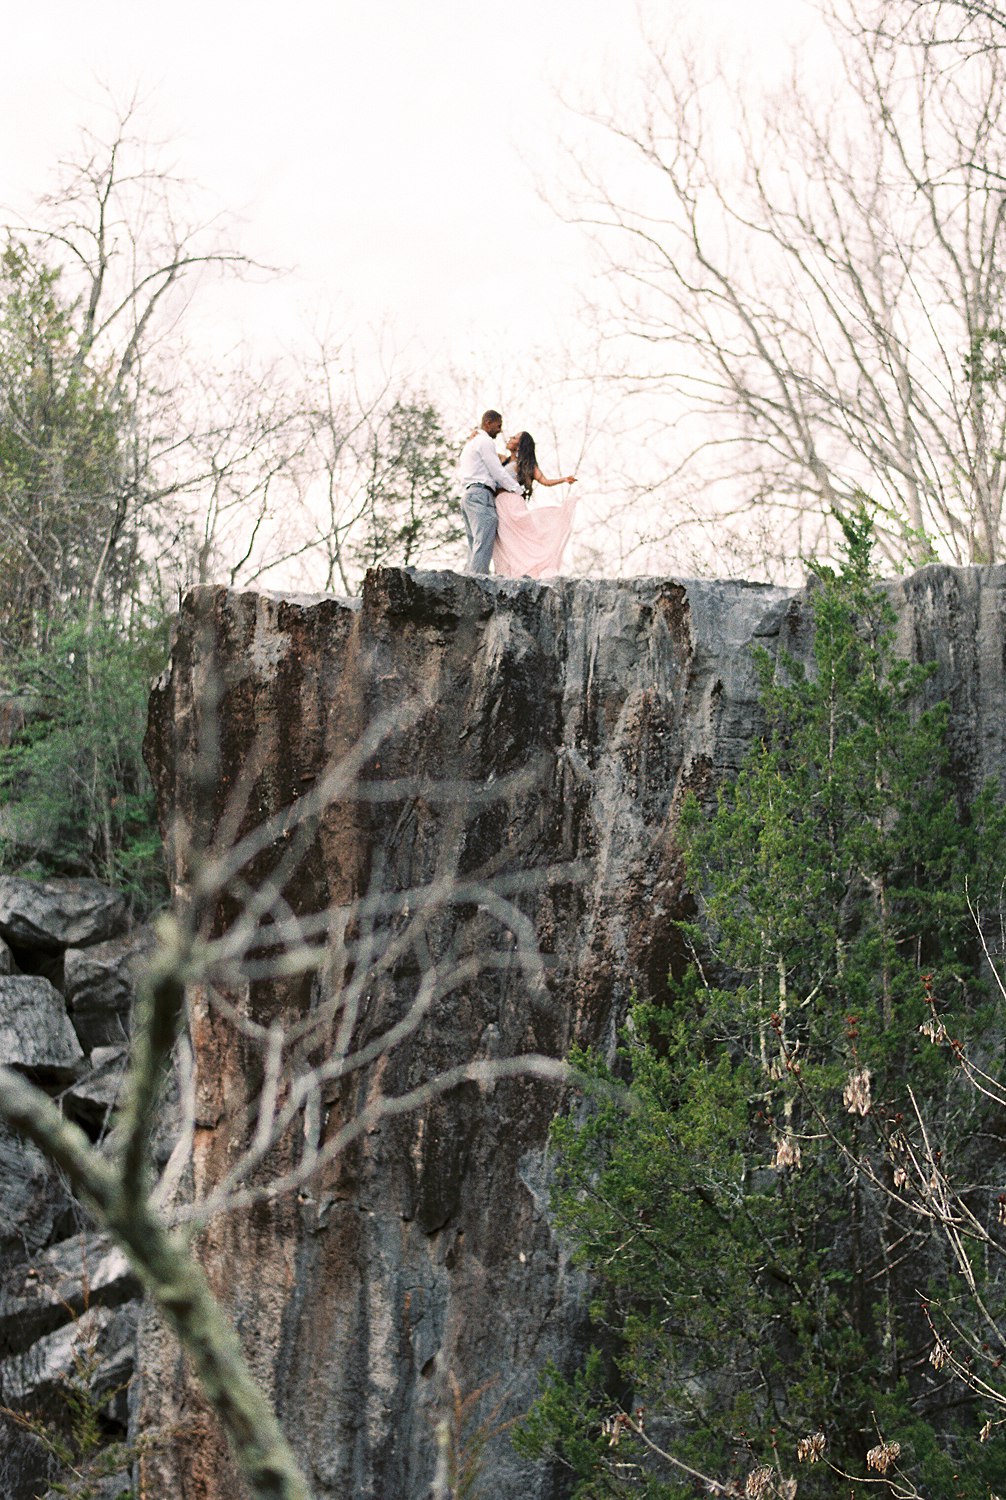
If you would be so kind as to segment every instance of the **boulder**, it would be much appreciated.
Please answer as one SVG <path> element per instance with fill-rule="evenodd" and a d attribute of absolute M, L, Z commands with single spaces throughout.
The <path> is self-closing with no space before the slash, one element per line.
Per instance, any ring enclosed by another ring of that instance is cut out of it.
<path fill-rule="evenodd" d="M 83 1047 L 89 1052 L 96 1047 L 121 1046 L 128 1037 L 130 1015 L 137 977 L 154 944 L 154 934 L 145 927 L 125 937 L 115 938 L 83 948 L 71 947 L 64 954 L 63 989 L 72 1022 Z"/>
<path fill-rule="evenodd" d="M 71 1217 L 71 1201 L 59 1175 L 53 1171 L 40 1150 L 0 1123 L 0 1270 L 41 1250 Z"/>
<path fill-rule="evenodd" d="M 86 1125 L 100 1130 L 106 1123 L 109 1113 L 116 1106 L 122 1086 L 129 1050 L 121 1047 L 95 1047 L 90 1056 L 91 1067 L 63 1096 L 65 1110 Z"/>
<path fill-rule="evenodd" d="M 0 878 L 0 933 L 15 950 L 23 947 L 51 951 L 97 943 L 121 933 L 127 924 L 126 900 L 122 894 L 93 879 L 79 878 L 55 878 L 39 880 L 8 876 Z"/>
<path fill-rule="evenodd" d="M 94 1395 L 104 1400 L 103 1410 L 106 1422 L 111 1422 L 125 1434 L 129 1421 L 130 1385 L 137 1367 L 137 1339 L 142 1303 L 139 1299 L 122 1304 L 115 1309 L 111 1320 L 102 1334 L 98 1347 L 100 1361 L 92 1382 Z"/>
<path fill-rule="evenodd" d="M 0 1062 L 23 1069 L 50 1081 L 69 1081 L 79 1075 L 84 1059 L 83 1052 L 67 1015 L 63 998 L 48 979 L 37 975 L 0 975 Z"/>
<path fill-rule="evenodd" d="M 0 1362 L 0 1386 L 5 1404 L 17 1408 L 58 1410 L 60 1389 L 79 1379 L 80 1359 L 93 1366 L 87 1386 L 96 1399 L 112 1397 L 129 1379 L 135 1365 L 135 1339 L 140 1303 L 131 1301 L 116 1309 L 100 1304 L 90 1306 L 72 1320 L 36 1341 L 27 1349 Z"/>
<path fill-rule="evenodd" d="M 90 1306 L 116 1307 L 141 1295 L 140 1285 L 122 1252 L 99 1234 L 85 1231 L 56 1244 L 6 1274 L 0 1296 L 0 1358 L 23 1352 L 43 1337 L 78 1318 Z"/>
<path fill-rule="evenodd" d="M 52 1468 L 50 1456 L 40 1441 L 9 1419 L 0 1419 L 0 1492 L 6 1500 L 36 1500 L 44 1493 L 47 1500 L 56 1500 L 48 1486 L 52 1478 Z"/>

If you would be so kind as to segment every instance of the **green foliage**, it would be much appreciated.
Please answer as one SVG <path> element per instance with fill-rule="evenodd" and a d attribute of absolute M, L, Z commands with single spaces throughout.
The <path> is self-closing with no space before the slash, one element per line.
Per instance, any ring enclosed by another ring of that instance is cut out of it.
<path fill-rule="evenodd" d="M 76 323 L 74 307 L 61 295 L 59 273 L 34 259 L 23 245 L 10 239 L 0 259 L 0 635 L 8 644 L 45 643 L 51 628 L 58 628 L 67 609 L 72 611 L 93 598 L 120 597 L 140 567 L 135 537 L 127 523 L 136 497 L 128 459 L 130 414 L 105 372 L 91 366 Z"/>
<path fill-rule="evenodd" d="M 143 444 L 137 442 L 133 411 L 111 372 L 92 361 L 85 312 L 62 293 L 60 275 L 20 242 L 10 238 L 0 260 L 0 688 L 16 719 L 23 709 L 26 726 L 0 754 L 0 864 L 17 870 L 28 860 L 43 873 L 87 873 L 123 887 L 140 909 L 163 899 L 164 880 L 151 791 L 140 751 L 150 677 L 164 664 L 166 635 L 164 617 L 141 610 L 153 531 L 144 525 Z"/>
<path fill-rule="evenodd" d="M 15 870 L 31 858 L 43 872 L 89 874 L 124 889 L 138 910 L 148 910 L 165 896 L 165 879 L 151 784 L 141 754 L 150 681 L 167 660 L 167 626 L 163 617 L 136 613 L 127 621 L 78 619 L 64 626 L 43 648 L 27 647 L 3 663 L 5 683 L 25 707 L 25 727 L 9 747 L 0 749 L 0 797 L 4 803 L 0 835 L 0 864 Z"/>
<path fill-rule="evenodd" d="M 605 1363 L 597 1348 L 589 1353 L 583 1369 L 567 1380 L 551 1362 L 545 1369 L 542 1380 L 542 1396 L 514 1434 L 514 1446 L 523 1456 L 534 1458 L 557 1453 L 577 1481 L 575 1493 L 582 1500 L 622 1493 L 619 1483 L 633 1484 L 632 1494 L 640 1495 L 636 1472 L 620 1474 L 618 1457 L 610 1458 L 610 1439 L 603 1429 L 603 1414 L 610 1410 L 611 1400 L 607 1393 Z"/>
<path fill-rule="evenodd" d="M 977 330 L 972 334 L 969 348 L 964 360 L 964 378 L 970 386 L 985 385 L 995 385 L 1001 382 L 1006 371 L 1006 331 L 998 325 Z"/>
<path fill-rule="evenodd" d="M 977 901 L 998 891 L 1006 839 L 1003 806 L 988 789 L 966 811 L 958 808 L 948 774 L 944 708 L 920 711 L 917 698 L 929 674 L 894 657 L 892 610 L 872 577 L 870 522 L 864 515 L 845 524 L 846 556 L 842 570 L 817 569 L 812 673 L 788 658 L 757 657 L 765 728 L 733 784 L 722 788 L 711 810 L 691 802 L 682 825 L 687 869 L 699 897 L 699 921 L 686 931 L 696 962 L 672 982 L 666 1006 L 633 1008 L 614 1070 L 590 1063 L 603 1081 L 629 1076 L 633 1109 L 604 1098 L 555 1123 L 557 1224 L 597 1279 L 596 1324 L 615 1374 L 600 1387 L 598 1360 L 570 1383 L 554 1372 L 521 1437 L 526 1452 L 558 1458 L 577 1475 L 576 1496 L 630 1493 L 672 1498 L 700 1493 L 658 1450 L 722 1482 L 771 1468 L 775 1494 L 796 1468 L 798 1442 L 823 1431 L 827 1459 L 799 1471 L 800 1498 L 835 1495 L 836 1473 L 864 1474 L 867 1451 L 884 1439 L 902 1444 L 898 1465 L 923 1494 L 981 1498 L 1006 1482 L 1006 1456 L 978 1443 L 978 1421 L 961 1390 L 934 1376 L 919 1290 L 939 1287 L 955 1316 L 968 1317 L 967 1298 L 957 1305 L 943 1235 L 898 1194 L 896 1138 L 910 1127 L 908 1084 L 939 1139 L 955 1143 L 964 1167 L 980 1111 L 950 1057 L 919 1037 L 931 990 L 954 992 L 962 1026 L 979 1032 L 988 1017 L 964 881 Z M 627 1430 L 614 1448 L 597 1441 L 604 1419 L 627 1404 L 644 1409 L 648 1442 Z M 987 1190 L 970 1201 L 989 1220 L 996 1206 Z"/>
<path fill-rule="evenodd" d="M 969 984 L 974 965 L 974 934 L 964 884 L 980 903 L 997 896 L 1006 818 L 991 788 L 983 791 L 972 808 L 960 813 L 948 774 L 945 704 L 920 712 L 915 704 L 931 670 L 893 657 L 893 609 L 872 578 L 869 521 L 845 521 L 847 557 L 841 573 L 817 569 L 819 588 L 814 598 L 814 673 L 809 677 L 785 653 L 776 664 L 764 651 L 756 653 L 766 728 L 734 784 L 721 789 L 711 819 L 692 797 L 682 819 L 688 872 L 700 895 L 704 934 L 718 960 L 746 979 L 740 989 L 761 1005 L 785 1009 L 792 991 L 804 1011 L 803 1027 L 824 1028 L 833 1042 L 850 1011 L 858 1016 L 861 1055 L 872 1067 L 896 1014 L 916 1026 L 923 1016 L 919 971 Z M 835 1003 L 805 1005 L 811 994 Z"/>
<path fill-rule="evenodd" d="M 443 431 L 440 415 L 435 406 L 424 398 L 397 398 L 371 436 L 365 530 L 351 548 L 354 564 L 362 569 L 388 562 L 401 566 L 411 565 L 458 541 L 462 535 L 454 483 L 455 455 Z"/>

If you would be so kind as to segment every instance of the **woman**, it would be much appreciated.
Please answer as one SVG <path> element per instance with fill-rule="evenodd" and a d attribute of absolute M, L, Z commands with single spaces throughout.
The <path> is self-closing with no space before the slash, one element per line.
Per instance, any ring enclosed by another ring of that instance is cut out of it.
<path fill-rule="evenodd" d="M 537 466 L 535 445 L 530 433 L 520 432 L 507 440 L 508 457 L 502 462 L 514 465 L 516 477 L 522 488 L 522 496 L 506 491 L 496 493 L 497 531 L 493 554 L 494 571 L 497 575 L 538 577 L 559 572 L 563 553 L 570 534 L 575 508 L 575 500 L 571 493 L 562 504 L 531 510 L 527 505 L 534 483 L 547 487 L 576 484 L 576 476 L 571 475 L 553 479 L 546 478 Z"/>

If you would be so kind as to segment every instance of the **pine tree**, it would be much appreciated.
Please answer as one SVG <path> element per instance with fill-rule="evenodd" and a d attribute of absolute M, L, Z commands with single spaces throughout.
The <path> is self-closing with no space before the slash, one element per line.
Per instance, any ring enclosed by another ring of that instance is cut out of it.
<path fill-rule="evenodd" d="M 693 800 L 684 815 L 681 839 L 700 915 L 687 931 L 696 962 L 672 981 L 666 1005 L 632 1010 L 614 1072 L 596 1058 L 580 1059 L 601 1081 L 630 1078 L 630 1109 L 609 1096 L 555 1122 L 557 1225 L 598 1280 L 594 1313 L 600 1350 L 571 1381 L 554 1370 L 518 1441 L 526 1453 L 557 1457 L 577 1474 L 577 1497 L 638 1493 L 661 1500 L 706 1492 L 679 1464 L 753 1494 L 790 1495 L 800 1457 L 799 1496 L 835 1496 L 838 1471 L 878 1479 L 902 1474 L 924 1494 L 982 1498 L 1006 1481 L 1006 1458 L 977 1442 L 979 1422 L 965 1392 L 937 1374 L 926 1358 L 933 1341 L 919 1294 L 958 1295 L 942 1238 L 898 1193 L 897 1142 L 911 1107 L 908 1086 L 939 1137 L 955 1143 L 963 1173 L 974 1166 L 980 1104 L 948 1059 L 920 1037 L 931 990 L 954 991 L 956 1008 L 977 1034 L 990 1022 L 965 883 L 976 901 L 998 890 L 1005 843 L 1003 808 L 990 790 L 961 810 L 948 775 L 945 708 L 918 706 L 929 671 L 894 656 L 892 608 L 873 574 L 871 522 L 864 514 L 846 523 L 843 566 L 815 569 L 813 669 L 758 654 L 764 729 L 735 780 L 704 810 Z M 991 1189 L 972 1198 L 987 1220 L 996 1212 Z M 877 1493 L 846 1479 L 841 1494 Z M 643 1436 L 624 1418 L 643 1410 Z"/>

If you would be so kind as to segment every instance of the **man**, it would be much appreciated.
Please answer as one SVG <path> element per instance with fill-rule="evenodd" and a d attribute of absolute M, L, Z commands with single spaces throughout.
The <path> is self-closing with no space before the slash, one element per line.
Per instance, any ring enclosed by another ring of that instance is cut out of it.
<path fill-rule="evenodd" d="M 469 552 L 464 571 L 469 574 L 488 573 L 497 529 L 496 492 L 501 489 L 521 493 L 521 488 L 512 470 L 502 467 L 494 443 L 502 428 L 502 416 L 493 409 L 483 413 L 480 429 L 468 442 L 462 451 L 459 463 L 459 475 L 462 488 L 461 505 L 466 528 Z"/>

